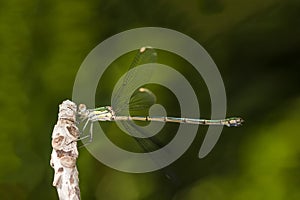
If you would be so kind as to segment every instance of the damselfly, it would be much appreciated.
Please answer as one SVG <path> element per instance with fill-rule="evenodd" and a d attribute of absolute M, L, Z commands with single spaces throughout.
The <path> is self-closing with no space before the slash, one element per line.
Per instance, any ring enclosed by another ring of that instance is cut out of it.
<path fill-rule="evenodd" d="M 132 116 L 123 114 L 125 109 L 142 109 L 149 108 L 154 102 L 155 97 L 153 93 L 149 90 L 145 88 L 140 88 L 138 92 L 144 94 L 144 99 L 141 101 L 140 99 L 136 101 L 138 103 L 126 102 L 122 102 L 123 97 L 130 94 L 131 87 L 129 86 L 130 82 L 134 81 L 135 75 L 133 70 L 136 66 L 147 63 L 152 63 L 156 62 L 157 54 L 153 48 L 149 47 L 142 47 L 138 52 L 133 61 L 129 69 L 131 69 L 131 73 L 128 73 L 124 78 L 122 86 L 118 89 L 117 94 L 113 96 L 112 102 L 112 106 L 105 106 L 92 109 L 88 109 L 85 104 L 80 104 L 78 107 L 78 117 L 80 120 L 80 122 L 86 121 L 83 127 L 82 133 L 90 123 L 89 135 L 79 138 L 82 139 L 89 138 L 91 143 L 93 136 L 93 123 L 100 121 L 122 121 L 126 122 L 139 121 L 148 121 L 182 123 L 188 124 L 211 125 L 218 125 L 230 127 L 236 127 L 241 126 L 244 121 L 241 117 L 232 117 L 224 119 L 220 119 L 216 120 L 212 119 L 179 118 L 178 117 L 160 116 L 153 117 L 147 116 Z M 137 139 L 138 143 L 142 140 Z M 142 148 L 146 148 L 144 144 Z M 133 97 L 130 99 L 134 99 L 134 95 Z M 128 125 L 127 127 L 130 129 Z"/>

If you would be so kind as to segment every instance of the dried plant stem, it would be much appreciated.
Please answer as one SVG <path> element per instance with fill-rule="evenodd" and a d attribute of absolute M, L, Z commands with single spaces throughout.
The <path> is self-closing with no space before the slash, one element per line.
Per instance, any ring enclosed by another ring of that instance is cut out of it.
<path fill-rule="evenodd" d="M 79 136 L 79 132 L 76 123 L 76 116 L 77 108 L 76 104 L 71 101 L 65 100 L 59 107 L 58 121 L 54 128 L 52 135 L 52 144 L 53 150 L 51 156 L 50 164 L 52 168 L 54 168 L 55 173 L 54 176 L 53 184 L 57 189 L 58 195 L 60 200 L 80 200 L 80 194 L 78 172 L 76 165 L 76 161 L 78 157 L 77 140 Z"/>

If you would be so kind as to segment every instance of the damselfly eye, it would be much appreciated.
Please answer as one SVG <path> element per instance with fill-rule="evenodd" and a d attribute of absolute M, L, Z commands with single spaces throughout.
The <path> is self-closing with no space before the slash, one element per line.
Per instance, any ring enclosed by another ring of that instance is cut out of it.
<path fill-rule="evenodd" d="M 83 112 L 86 111 L 86 105 L 84 104 L 80 104 L 78 107 L 79 112 Z"/>

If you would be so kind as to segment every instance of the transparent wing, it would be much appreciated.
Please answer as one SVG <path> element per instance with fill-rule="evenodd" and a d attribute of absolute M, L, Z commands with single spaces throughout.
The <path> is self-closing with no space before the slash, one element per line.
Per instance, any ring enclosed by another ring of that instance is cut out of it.
<path fill-rule="evenodd" d="M 119 115 L 126 114 L 126 112 L 121 112 L 130 108 L 134 110 L 139 109 L 145 109 L 145 105 L 147 108 L 150 102 L 154 103 L 156 99 L 154 94 L 148 90 L 141 90 L 136 92 L 132 95 L 134 91 L 138 88 L 138 84 L 142 83 L 146 83 L 150 80 L 151 76 L 151 69 L 143 70 L 144 71 L 139 70 L 137 66 L 144 64 L 153 63 L 157 62 L 157 53 L 153 48 L 149 47 L 142 47 L 137 53 L 127 72 L 118 88 L 113 92 L 112 98 L 112 102 L 111 104 L 116 114 Z"/>
<path fill-rule="evenodd" d="M 142 71 L 138 70 L 138 66 L 144 64 L 153 63 L 157 63 L 157 53 L 153 48 L 149 47 L 142 47 L 137 53 L 132 63 L 129 68 L 127 73 L 124 77 L 119 88 L 117 88 L 116 92 L 113 92 L 112 99 L 112 106 L 117 116 L 125 115 L 129 114 L 128 111 L 131 113 L 137 111 L 144 111 L 149 109 L 152 105 L 156 103 L 156 97 L 149 89 L 138 87 L 140 83 L 146 83 L 150 80 L 151 76 L 151 69 Z M 154 151 L 159 149 L 163 147 L 163 143 L 156 137 L 146 137 L 151 135 L 132 121 L 120 121 L 121 125 L 130 133 L 134 133 L 133 135 L 139 135 L 144 137 L 132 137 L 138 144 L 142 148 L 145 153 Z M 178 185 L 179 181 L 172 171 L 165 168 L 163 170 L 165 174 L 174 184 Z M 153 158 L 152 159 L 154 163 L 160 166 L 160 161 Z"/>
<path fill-rule="evenodd" d="M 133 137 L 133 138 L 139 145 L 143 150 L 145 153 L 154 151 L 159 149 L 163 147 L 164 145 L 157 137 L 153 136 L 154 137 L 143 138 Z M 123 126 L 130 132 L 134 132 L 144 136 L 148 135 L 150 134 L 145 133 L 145 130 L 143 130 L 137 125 L 134 122 L 130 121 L 122 121 Z M 168 168 L 162 168 L 162 170 L 165 175 L 175 186 L 179 186 L 180 185 L 180 181 L 176 174 L 170 169 Z M 161 166 L 160 162 L 162 162 L 152 157 L 151 158 L 156 165 Z M 159 158 L 162 159 L 164 158 Z"/>
<path fill-rule="evenodd" d="M 152 105 L 156 103 L 156 97 L 149 89 L 145 88 L 139 88 L 138 90 L 134 92 L 131 98 L 129 103 L 129 107 L 128 107 L 130 111 L 136 111 L 149 109 Z"/>

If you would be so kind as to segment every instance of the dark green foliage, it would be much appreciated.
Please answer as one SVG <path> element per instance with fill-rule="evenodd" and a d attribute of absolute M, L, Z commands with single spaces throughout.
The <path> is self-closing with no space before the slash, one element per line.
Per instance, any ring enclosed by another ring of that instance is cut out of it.
<path fill-rule="evenodd" d="M 228 116 L 242 116 L 246 122 L 243 127 L 233 129 L 225 128 L 219 141 L 211 153 L 205 158 L 200 160 L 197 156 L 207 127 L 200 127 L 197 138 L 185 154 L 171 166 L 181 182 L 180 186 L 175 186 L 160 171 L 146 174 L 129 174 L 110 169 L 92 157 L 84 148 L 80 149 L 80 156 L 78 162 L 82 199 L 144 199 L 231 199 L 270 199 L 275 200 L 300 199 L 300 144 L 299 128 L 300 112 L 299 80 L 300 50 L 300 2 L 296 0 L 281 1 L 277 0 L 258 1 L 254 0 L 240 1 L 236 0 L 160 1 L 156 0 L 146 1 L 62 1 L 56 0 L 32 1 L 0 0 L 0 106 L 1 110 L 0 157 L 0 199 L 57 199 L 56 189 L 52 187 L 53 171 L 49 165 L 51 149 L 51 137 L 52 129 L 57 120 L 58 106 L 64 99 L 71 98 L 73 85 L 77 71 L 87 54 L 98 44 L 110 36 L 128 29 L 146 26 L 164 27 L 174 29 L 190 36 L 204 46 L 216 63 L 223 78 L 226 88 L 228 104 Z M 172 66 L 186 76 L 191 83 L 199 98 L 202 117 L 210 117 L 210 99 L 205 83 L 186 61 L 163 51 L 158 51 L 158 61 Z M 119 64 L 129 64 L 132 58 L 131 54 L 112 65 L 110 72 L 114 77 L 102 79 L 109 85 L 99 86 L 96 97 L 98 106 L 110 103 L 110 84 L 114 84 L 124 72 L 115 67 Z M 103 127 L 115 143 L 126 146 L 128 138 L 117 137 L 118 132 L 115 123 L 105 123 Z M 168 114 L 179 115 L 178 102 L 170 103 L 170 95 L 156 94 L 159 102 L 168 104 Z M 178 127 L 169 125 L 168 130 L 175 131 Z M 153 91 L 159 91 L 159 87 L 153 85 Z"/>

